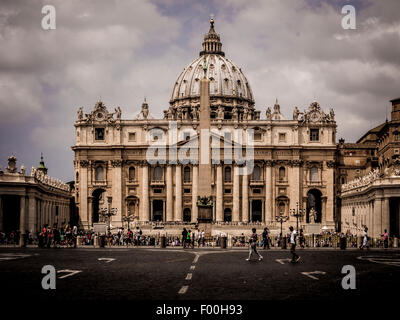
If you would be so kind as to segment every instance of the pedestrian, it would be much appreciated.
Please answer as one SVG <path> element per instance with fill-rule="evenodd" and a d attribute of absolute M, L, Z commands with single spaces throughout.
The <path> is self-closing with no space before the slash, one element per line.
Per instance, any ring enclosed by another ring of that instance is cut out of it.
<path fill-rule="evenodd" d="M 262 239 L 263 243 L 263 249 L 265 250 L 266 248 L 270 249 L 269 238 L 269 230 L 266 226 L 262 234 L 263 241 Z"/>
<path fill-rule="evenodd" d="M 197 235 L 198 247 L 199 247 L 201 246 L 202 234 L 201 230 L 199 228 Z"/>
<path fill-rule="evenodd" d="M 259 259 L 258 260 L 260 261 L 264 258 L 258 253 L 257 248 L 258 236 L 255 228 L 252 228 L 252 235 L 250 236 L 249 243 L 249 256 L 246 260 L 246 261 L 250 261 L 253 253 L 257 255 L 258 255 Z"/>
<path fill-rule="evenodd" d="M 365 227 L 363 233 L 363 241 L 360 247 L 360 250 L 363 250 L 364 247 L 368 249 L 366 250 L 369 250 L 369 244 L 368 237 L 367 233 L 368 229 L 369 228 Z"/>
<path fill-rule="evenodd" d="M 304 233 L 303 229 L 300 229 L 299 236 L 299 243 L 301 248 L 304 248 L 305 246 L 305 240 Z"/>
<path fill-rule="evenodd" d="M 186 242 L 188 246 L 189 245 L 192 249 L 194 248 L 193 244 L 191 240 L 191 230 L 188 230 L 186 238 Z"/>
<path fill-rule="evenodd" d="M 384 228 L 384 233 L 382 235 L 382 239 L 384 244 L 384 248 L 387 249 L 388 247 L 389 235 L 386 228 L 385 230 Z"/>
<path fill-rule="evenodd" d="M 188 233 L 186 229 L 187 228 L 183 228 L 182 235 L 182 245 L 184 250 L 186 248 L 186 244 L 187 234 Z"/>
<path fill-rule="evenodd" d="M 296 254 L 295 249 L 296 251 L 296 241 L 297 233 L 292 226 L 289 227 L 290 233 L 290 241 L 291 247 L 290 251 L 292 255 L 292 259 L 291 262 L 294 263 L 298 262 L 300 259 L 300 257 Z"/>

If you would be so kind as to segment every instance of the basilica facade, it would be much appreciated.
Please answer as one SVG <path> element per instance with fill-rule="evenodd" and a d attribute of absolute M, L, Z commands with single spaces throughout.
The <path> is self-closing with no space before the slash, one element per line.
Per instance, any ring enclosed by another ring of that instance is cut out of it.
<path fill-rule="evenodd" d="M 334 110 L 323 108 L 315 100 L 304 108 L 293 107 L 293 114 L 287 117 L 281 113 L 278 99 L 272 107 L 257 110 L 251 87 L 241 68 L 224 55 L 219 34 L 215 32 L 213 19 L 209 31 L 205 36 L 199 56 L 184 68 L 173 85 L 169 106 L 161 119 L 154 118 L 146 101 L 142 104 L 141 112 L 134 119 L 123 119 L 121 107 L 109 108 L 100 101 L 86 115 L 80 107 L 75 125 L 76 143 L 72 148 L 75 154 L 74 162 L 75 178 L 75 201 L 79 211 L 81 228 L 91 229 L 94 223 L 104 220 L 104 213 L 112 211 L 111 227 L 125 226 L 127 220 L 146 226 L 158 221 L 165 224 L 206 223 L 212 226 L 261 224 L 273 228 L 278 226 L 279 216 L 285 217 L 284 227 L 297 223 L 295 213 L 300 213 L 299 224 L 307 230 L 308 226 L 315 228 L 335 229 L 338 224 L 335 212 L 336 192 L 335 188 L 336 140 L 336 126 Z"/>

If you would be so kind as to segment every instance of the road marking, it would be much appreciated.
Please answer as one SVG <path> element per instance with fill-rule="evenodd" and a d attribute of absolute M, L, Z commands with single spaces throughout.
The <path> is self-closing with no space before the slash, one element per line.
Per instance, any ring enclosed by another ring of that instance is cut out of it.
<path fill-rule="evenodd" d="M 179 294 L 185 294 L 187 291 L 189 287 L 190 286 L 185 285 L 187 286 L 182 286 L 178 293 Z"/>
<path fill-rule="evenodd" d="M 193 261 L 194 264 L 197 263 L 198 260 L 200 255 L 196 253 L 195 257 Z"/>
<path fill-rule="evenodd" d="M 32 256 L 28 254 L 10 253 L 3 253 L 1 254 L 0 255 L 0 261 L 7 261 L 11 260 L 20 259 Z"/>
<path fill-rule="evenodd" d="M 190 270 L 194 270 L 195 268 L 194 264 L 193 266 L 190 267 Z"/>
<path fill-rule="evenodd" d="M 311 274 L 322 274 L 322 275 L 326 274 L 326 272 L 320 271 L 314 271 L 312 272 L 301 272 L 301 274 L 302 274 L 309 277 L 310 278 L 315 280 L 319 280 L 320 279 L 316 277 Z"/>
<path fill-rule="evenodd" d="M 58 270 L 57 273 L 68 273 L 65 275 L 58 278 L 60 279 L 64 279 L 64 278 L 72 276 L 83 271 L 79 270 L 75 270 L 65 269 L 63 270 Z"/>
<path fill-rule="evenodd" d="M 365 260 L 376 263 L 388 265 L 392 266 L 396 266 L 400 267 L 400 255 L 386 256 L 387 255 L 381 256 L 372 255 L 368 256 L 360 256 L 356 258 L 360 260 Z"/>
<path fill-rule="evenodd" d="M 109 262 L 116 260 L 113 258 L 98 258 L 99 261 L 106 261 L 106 263 L 111 263 Z"/>
<path fill-rule="evenodd" d="M 185 279 L 186 280 L 191 280 L 192 278 L 192 273 L 188 273 Z"/>
<path fill-rule="evenodd" d="M 277 262 L 281 264 L 285 264 L 284 261 L 290 262 L 292 260 L 288 258 L 286 259 L 276 259 L 276 263 Z"/>

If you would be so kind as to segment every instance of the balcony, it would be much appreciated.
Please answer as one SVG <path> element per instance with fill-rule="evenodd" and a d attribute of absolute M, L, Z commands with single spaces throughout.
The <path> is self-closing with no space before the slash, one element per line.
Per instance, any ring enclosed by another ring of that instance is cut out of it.
<path fill-rule="evenodd" d="M 163 180 L 152 180 L 151 182 L 151 186 L 158 187 L 164 186 L 165 184 Z"/>
<path fill-rule="evenodd" d="M 250 186 L 253 187 L 263 187 L 264 185 L 264 181 L 262 180 L 250 180 Z"/>

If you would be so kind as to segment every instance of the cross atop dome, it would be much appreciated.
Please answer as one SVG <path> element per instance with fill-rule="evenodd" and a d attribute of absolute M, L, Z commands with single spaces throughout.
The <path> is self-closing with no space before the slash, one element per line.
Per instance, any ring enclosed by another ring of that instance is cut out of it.
<path fill-rule="evenodd" d="M 213 14 L 211 14 L 210 17 L 210 27 L 209 32 L 205 35 L 203 45 L 202 43 L 203 49 L 200 53 L 200 56 L 208 54 L 216 54 L 224 56 L 225 55 L 223 51 L 222 50 L 222 44 L 220 40 L 220 35 L 215 32 L 214 25 L 215 22 L 213 18 Z"/>

